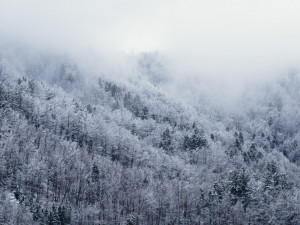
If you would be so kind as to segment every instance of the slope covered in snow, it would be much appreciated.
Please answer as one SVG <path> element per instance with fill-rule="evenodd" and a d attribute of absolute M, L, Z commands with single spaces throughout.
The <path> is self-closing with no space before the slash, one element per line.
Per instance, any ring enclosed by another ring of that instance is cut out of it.
<path fill-rule="evenodd" d="M 13 58 L 1 53 L 0 86 L 0 191 L 0 218 L 2 223 L 14 224 L 18 214 L 18 221 L 24 221 L 28 224 L 293 224 L 299 224 L 300 150 L 299 114 L 300 80 L 297 74 L 281 78 L 241 97 L 235 110 L 223 110 L 207 100 L 205 105 L 194 105 L 177 100 L 162 88 L 168 80 L 157 74 L 167 72 L 157 58 L 140 57 L 137 61 L 137 69 L 122 72 L 136 74 L 127 80 L 117 80 L 117 74 L 108 79 L 109 74 L 91 74 L 75 60 L 55 55 L 37 55 L 29 60 L 25 57 Z"/>

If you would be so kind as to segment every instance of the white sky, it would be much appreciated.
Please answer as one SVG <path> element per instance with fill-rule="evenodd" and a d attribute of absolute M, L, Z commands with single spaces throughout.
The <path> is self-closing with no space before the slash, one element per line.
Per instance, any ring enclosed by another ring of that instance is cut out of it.
<path fill-rule="evenodd" d="M 122 51 L 128 53 L 144 51 L 160 51 L 180 63 L 182 72 L 204 74 L 211 76 L 260 76 L 284 69 L 296 68 L 300 63 L 300 1 L 294 0 L 147 0 L 15 0 L 0 0 L 0 36 L 10 39 L 19 39 L 38 46 L 66 49 L 73 49 L 90 48 L 100 52 L 115 51 Z"/>

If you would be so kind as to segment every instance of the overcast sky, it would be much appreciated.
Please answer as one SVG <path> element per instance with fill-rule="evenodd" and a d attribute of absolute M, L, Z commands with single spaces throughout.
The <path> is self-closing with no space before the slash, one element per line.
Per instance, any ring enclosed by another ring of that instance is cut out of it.
<path fill-rule="evenodd" d="M 114 52 L 121 51 L 129 54 L 144 51 L 158 51 L 172 59 L 177 66 L 173 68 L 174 74 L 192 74 L 220 79 L 225 82 L 232 83 L 232 78 L 243 80 L 254 77 L 269 77 L 277 73 L 291 69 L 297 69 L 300 64 L 300 1 L 294 0 L 155 0 L 148 1 L 140 0 L 20 0 L 0 0 L 0 34 L 3 39 L 21 40 L 27 43 L 40 47 L 47 47 L 68 50 L 92 49 L 101 52 Z"/>

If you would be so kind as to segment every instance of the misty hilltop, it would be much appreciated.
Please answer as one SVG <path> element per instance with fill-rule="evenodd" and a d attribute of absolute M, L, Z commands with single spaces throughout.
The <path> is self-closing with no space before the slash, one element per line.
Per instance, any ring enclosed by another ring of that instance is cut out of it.
<path fill-rule="evenodd" d="M 0 224 L 218 224 L 300 224 L 300 198 L 300 77 L 297 72 L 287 73 L 244 90 L 225 95 L 226 89 L 220 91 L 208 85 L 210 81 L 181 76 L 173 77 L 171 62 L 159 53 L 146 53 L 120 58 L 120 64 L 111 65 L 98 61 L 99 67 L 90 67 L 87 62 L 65 55 L 18 49 L 10 52 L 2 50 L 0 58 Z"/>

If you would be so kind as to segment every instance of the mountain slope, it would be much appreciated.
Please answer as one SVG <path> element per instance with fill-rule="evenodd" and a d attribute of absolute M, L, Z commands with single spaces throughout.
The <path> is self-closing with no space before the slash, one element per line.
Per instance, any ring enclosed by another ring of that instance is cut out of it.
<path fill-rule="evenodd" d="M 297 118 L 299 106 L 296 101 L 300 93 L 296 87 L 300 84 L 297 76 L 287 78 L 270 85 L 270 92 L 263 92 L 258 96 L 247 95 L 240 104 L 241 110 L 232 114 L 215 110 L 210 106 L 202 112 L 193 107 L 176 101 L 147 79 L 141 76 L 128 84 L 101 76 L 97 78 L 89 75 L 73 61 L 54 57 L 52 61 L 47 60 L 25 63 L 20 70 L 13 62 L 2 64 L 0 75 L 0 184 L 1 194 L 0 217 L 1 223 L 20 224 L 24 223 L 31 224 L 268 224 L 298 224 L 300 220 L 299 209 L 299 135 L 298 120 L 290 121 Z M 295 111 L 289 108 L 296 103 Z"/>

